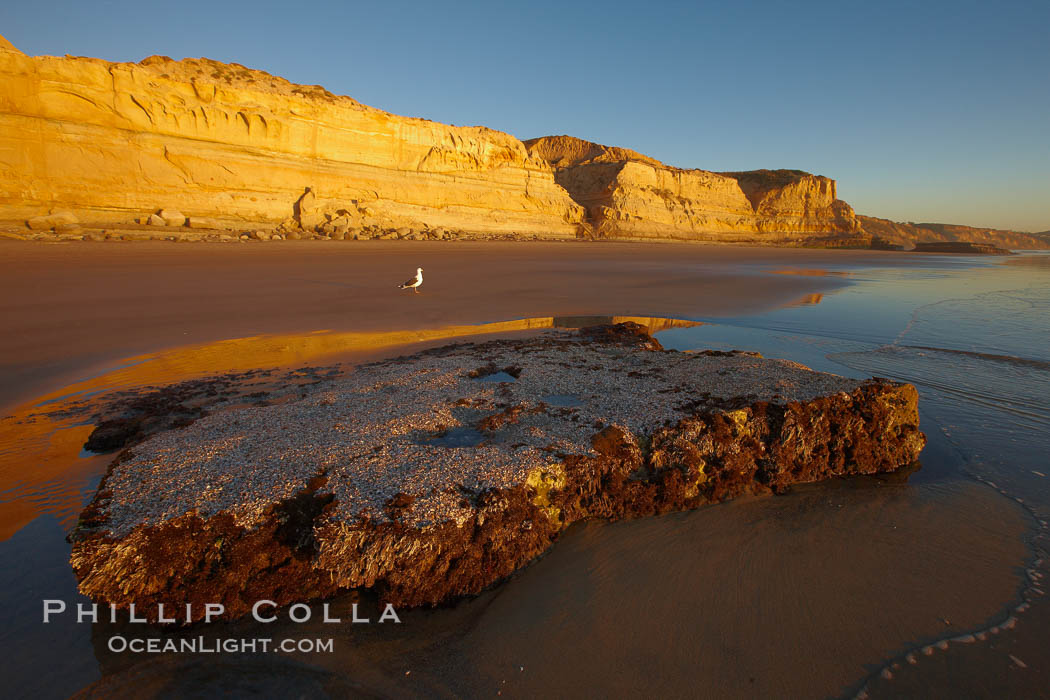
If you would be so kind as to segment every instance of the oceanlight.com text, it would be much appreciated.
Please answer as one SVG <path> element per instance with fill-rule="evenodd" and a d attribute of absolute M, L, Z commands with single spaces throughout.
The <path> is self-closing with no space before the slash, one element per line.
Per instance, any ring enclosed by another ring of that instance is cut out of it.
<path fill-rule="evenodd" d="M 209 639 L 202 637 L 176 639 L 144 638 L 129 638 L 119 635 L 109 637 L 107 646 L 110 651 L 116 653 L 128 652 L 149 654 L 158 653 L 266 653 L 273 652 L 296 653 L 330 653 L 334 651 L 334 640 L 330 638 L 326 639 L 287 639 L 275 640 L 271 638 L 243 638 Z"/>

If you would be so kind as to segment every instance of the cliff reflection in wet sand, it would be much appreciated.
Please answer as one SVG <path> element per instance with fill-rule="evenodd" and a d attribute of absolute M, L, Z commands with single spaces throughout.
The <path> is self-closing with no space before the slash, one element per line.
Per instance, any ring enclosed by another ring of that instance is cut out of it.
<path fill-rule="evenodd" d="M 632 321 L 646 327 L 650 332 L 701 325 L 692 321 L 650 317 L 613 316 L 557 317 L 553 316 L 419 330 L 366 333 L 319 331 L 312 334 L 255 336 L 187 346 L 122 360 L 115 368 L 81 380 L 21 405 L 0 420 L 0 494 L 4 507 L 0 522 L 0 541 L 5 540 L 31 520 L 46 512 L 53 515 L 69 530 L 112 456 L 81 451 L 91 433 L 103 398 L 122 392 L 171 384 L 200 377 L 250 373 L 215 387 L 228 393 L 229 403 L 250 393 L 312 381 L 314 377 L 289 372 L 279 376 L 256 371 L 275 367 L 290 368 L 310 363 L 351 360 L 390 348 L 474 336 L 516 333 L 556 328 L 569 329 L 593 325 Z"/>
<path fill-rule="evenodd" d="M 852 274 L 847 271 L 820 269 L 798 268 L 786 268 L 770 271 L 774 274 L 780 274 L 819 277 L 831 276 L 838 277 L 848 277 Z"/>
<path fill-rule="evenodd" d="M 785 307 L 806 306 L 819 304 L 824 299 L 824 294 L 820 293 L 812 293 L 814 294 L 809 294 L 795 301 L 785 305 Z"/>

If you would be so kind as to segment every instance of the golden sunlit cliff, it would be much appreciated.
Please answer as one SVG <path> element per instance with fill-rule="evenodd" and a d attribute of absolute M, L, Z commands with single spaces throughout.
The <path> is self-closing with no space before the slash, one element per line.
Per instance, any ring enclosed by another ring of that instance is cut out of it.
<path fill-rule="evenodd" d="M 0 199 L 5 219 L 35 217 L 58 208 L 71 211 L 80 221 L 121 223 L 167 207 L 189 217 L 205 217 L 219 225 L 276 224 L 293 216 L 300 196 L 310 187 L 315 200 L 307 214 L 320 220 L 329 212 L 343 212 L 355 223 L 379 222 L 395 226 L 443 226 L 495 232 L 513 231 L 558 236 L 575 236 L 584 212 L 555 181 L 548 163 L 531 155 L 515 137 L 483 127 L 458 127 L 390 114 L 329 93 L 319 86 L 300 86 L 263 72 L 203 59 L 174 60 L 156 55 L 136 64 L 75 57 L 26 56 L 5 41 L 0 48 Z"/>
<path fill-rule="evenodd" d="M 792 170 L 719 173 L 696 169 L 688 170 L 668 166 L 652 158 L 627 149 L 603 146 L 568 136 L 552 136 L 525 141 L 530 153 L 554 166 L 556 179 L 586 210 L 596 236 L 608 238 L 664 238 L 696 240 L 795 242 L 817 236 L 858 234 L 860 229 L 850 205 L 836 199 L 835 180 Z"/>
<path fill-rule="evenodd" d="M 485 127 L 460 127 L 390 114 L 315 86 L 298 85 L 264 72 L 202 58 L 179 60 L 154 55 L 138 63 L 113 63 L 94 58 L 27 56 L 0 36 L 0 209 L 1 237 L 84 237 L 86 227 L 149 228 L 147 233 L 124 232 L 125 239 L 203 235 L 186 229 L 252 231 L 251 237 L 267 240 L 274 230 L 287 236 L 454 238 L 457 231 L 486 236 L 521 235 L 551 238 L 592 237 L 860 247 L 942 240 L 970 240 L 1010 247 L 1045 247 L 1045 242 L 1025 234 L 929 224 L 901 224 L 855 215 L 849 204 L 837 199 L 835 180 L 797 170 L 726 172 L 674 168 L 638 152 L 566 136 L 551 136 L 525 141 Z M 110 235 L 96 230 L 85 234 L 94 240 Z"/>

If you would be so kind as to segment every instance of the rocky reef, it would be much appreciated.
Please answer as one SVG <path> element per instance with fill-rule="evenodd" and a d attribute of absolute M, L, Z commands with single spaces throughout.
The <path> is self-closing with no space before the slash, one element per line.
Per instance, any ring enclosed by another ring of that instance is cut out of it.
<path fill-rule="evenodd" d="M 82 592 L 97 601 L 149 611 L 161 603 L 202 614 L 204 603 L 223 603 L 227 618 L 244 616 L 258 599 L 285 605 L 353 589 L 370 589 L 397 606 L 435 605 L 478 592 L 502 580 L 547 550 L 567 527 L 584 518 L 634 518 L 693 508 L 749 493 L 778 492 L 793 484 L 841 475 L 893 471 L 916 460 L 926 440 L 918 428 L 917 394 L 913 386 L 881 380 L 855 381 L 747 352 L 667 352 L 638 324 L 624 323 L 522 339 L 451 345 L 363 366 L 348 374 L 307 386 L 292 400 L 187 419 L 179 428 L 141 437 L 115 459 L 73 535 L 72 565 Z"/>
<path fill-rule="evenodd" d="M 704 170 L 675 168 L 631 150 L 600 145 L 568 136 L 552 136 L 525 141 L 531 155 L 549 162 L 555 170 L 555 178 L 587 212 L 587 222 L 594 235 L 603 238 L 659 238 L 747 242 L 800 243 L 817 234 L 858 234 L 861 229 L 850 206 L 837 198 L 835 180 L 795 170 L 757 171 L 717 173 Z"/>

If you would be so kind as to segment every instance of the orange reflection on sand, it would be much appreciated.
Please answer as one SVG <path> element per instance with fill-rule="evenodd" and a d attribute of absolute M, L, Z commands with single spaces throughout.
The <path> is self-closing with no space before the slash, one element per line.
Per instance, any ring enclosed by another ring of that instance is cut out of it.
<path fill-rule="evenodd" d="M 825 295 L 822 293 L 812 293 L 785 305 L 785 307 L 793 307 L 819 304 Z"/>
<path fill-rule="evenodd" d="M 307 334 L 264 335 L 186 346 L 125 359 L 112 369 L 74 383 L 17 407 L 10 415 L 0 419 L 0 541 L 6 540 L 30 521 L 45 513 L 53 514 L 67 529 L 73 527 L 86 498 L 113 455 L 81 455 L 82 447 L 94 427 L 89 421 L 104 394 L 166 384 L 212 375 L 300 365 L 330 359 L 353 359 L 345 356 L 438 340 L 556 328 L 576 328 L 593 325 L 631 321 L 646 327 L 651 334 L 671 328 L 702 325 L 696 322 L 662 318 L 619 316 L 555 317 L 551 316 L 475 325 L 464 325 L 422 330 L 373 332 L 343 332 L 319 331 Z"/>
<path fill-rule="evenodd" d="M 771 271 L 772 274 L 780 274 L 818 277 L 829 276 L 849 277 L 851 273 L 844 271 L 840 271 L 819 269 L 785 268 Z"/>

